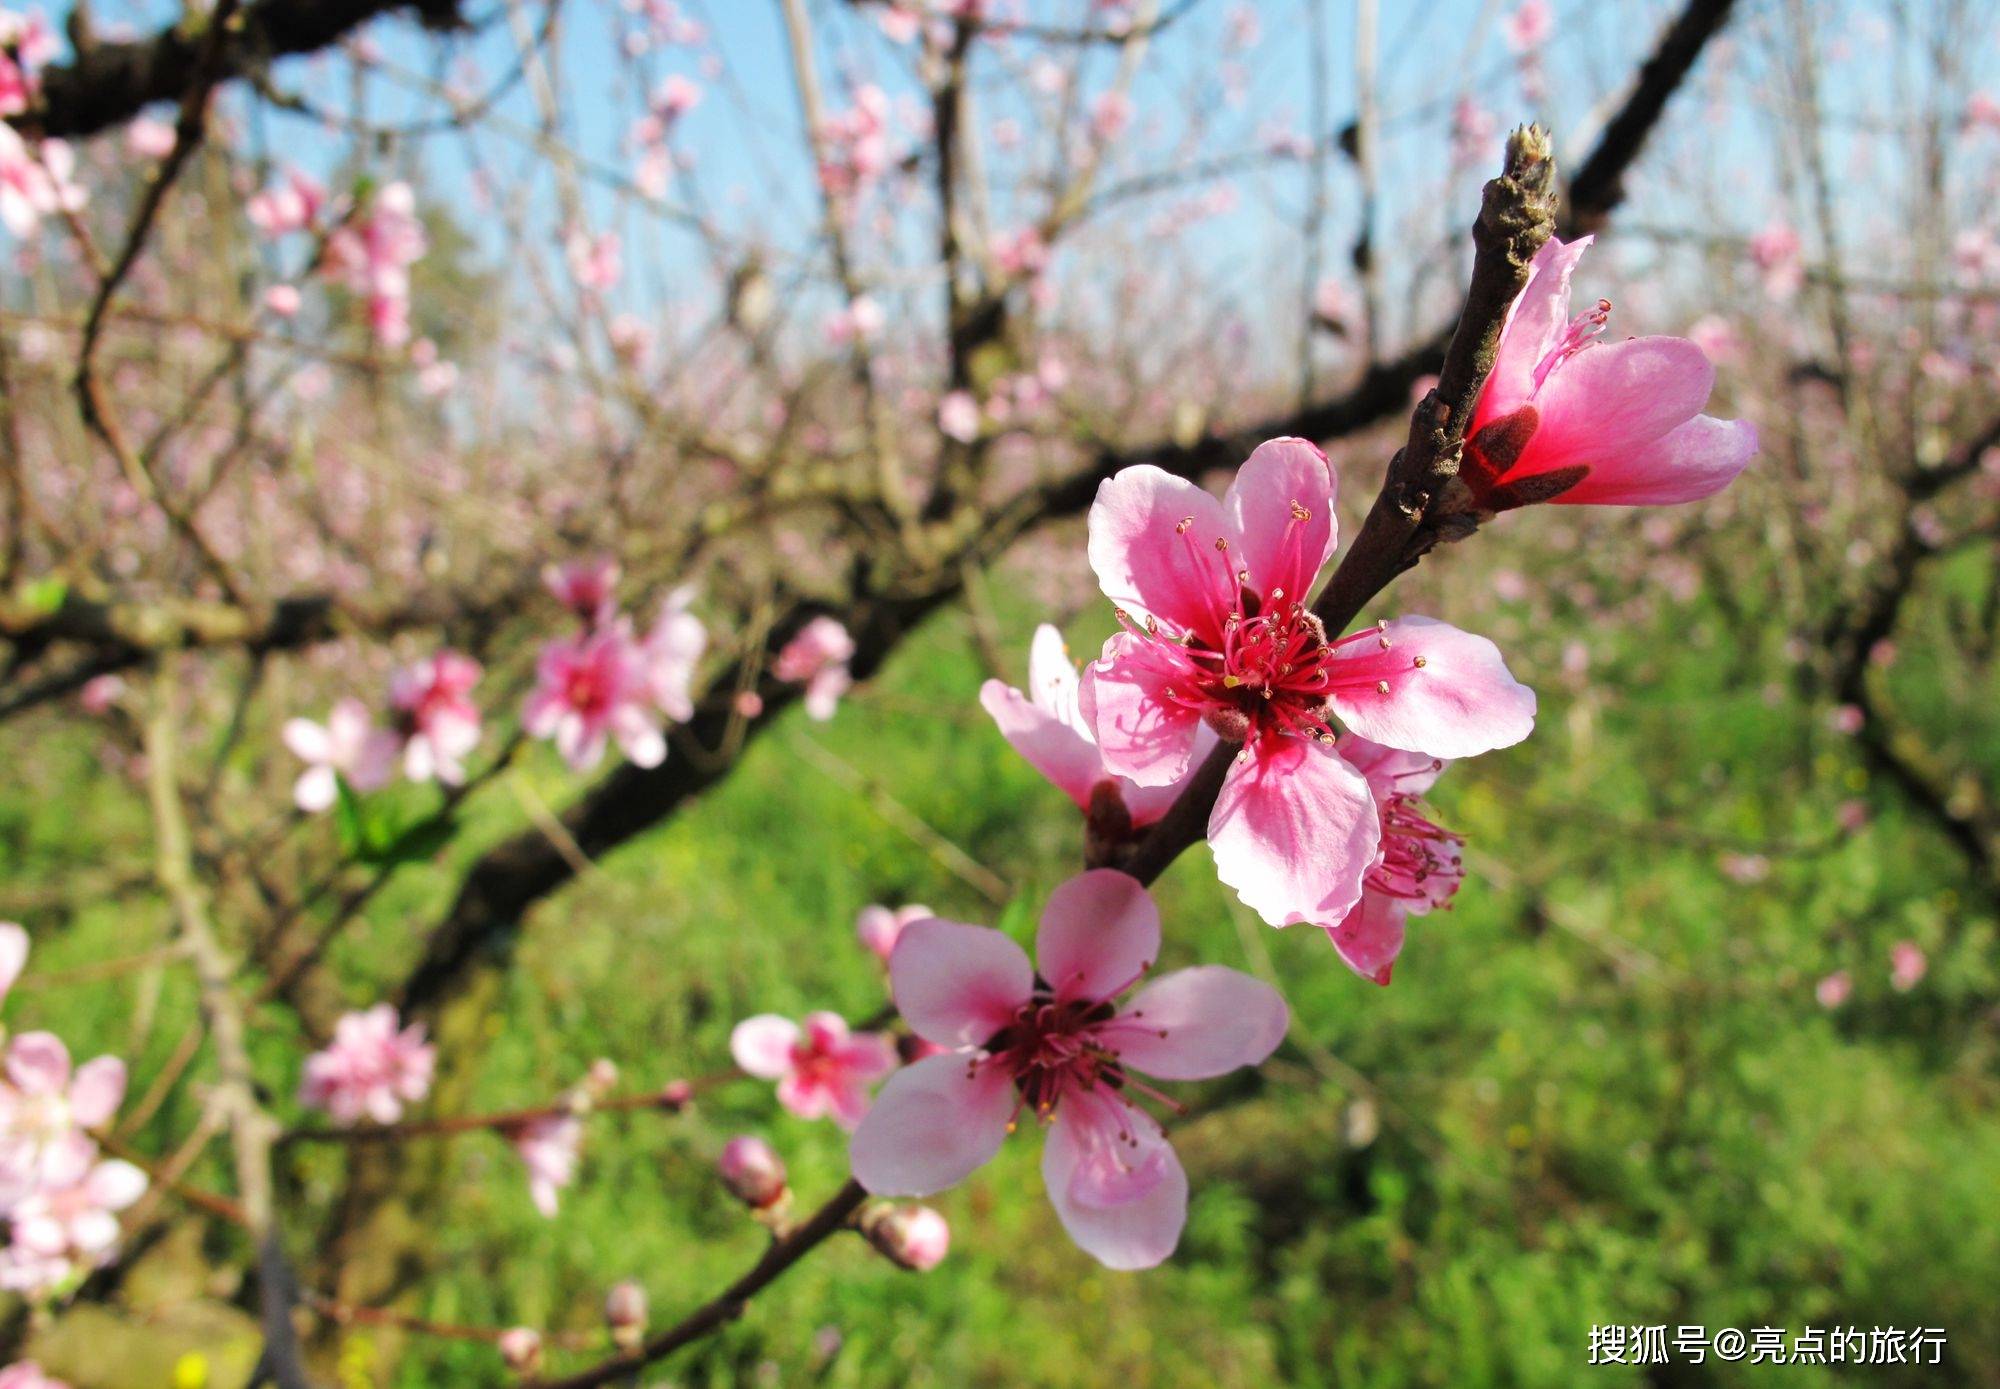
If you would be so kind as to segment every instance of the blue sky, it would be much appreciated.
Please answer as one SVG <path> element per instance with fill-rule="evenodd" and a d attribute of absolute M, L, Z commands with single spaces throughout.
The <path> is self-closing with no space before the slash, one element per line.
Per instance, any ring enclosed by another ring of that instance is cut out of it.
<path fill-rule="evenodd" d="M 1504 128 L 1529 117 L 1551 122 L 1572 160 L 1674 6 L 1663 0 L 1557 0 L 1555 37 L 1540 58 L 1547 92 L 1531 100 L 1501 29 L 1516 0 L 1381 4 L 1378 75 L 1383 179 L 1376 233 L 1397 272 L 1386 317 L 1393 331 L 1435 317 L 1414 303 L 1453 278 L 1457 229 L 1469 220 L 1482 167 L 1445 186 L 1450 109 L 1468 94 Z M 678 9 L 712 36 L 702 51 L 668 47 L 630 58 L 620 46 L 636 23 L 619 0 L 566 0 L 554 76 L 562 92 L 563 141 L 605 170 L 630 174 L 626 132 L 644 90 L 676 70 L 700 82 L 707 93 L 675 141 L 697 159 L 671 197 L 738 241 L 756 241 L 780 263 L 813 240 L 819 216 L 777 0 L 679 0 Z M 1271 0 L 1255 5 L 1262 41 L 1238 56 L 1244 99 L 1232 106 L 1223 93 L 1224 36 L 1237 0 L 1204 0 L 1158 41 L 1135 88 L 1136 124 L 1101 182 L 1263 150 L 1274 128 L 1304 133 L 1312 120 L 1313 0 Z M 1770 151 L 1781 86 L 1763 68 L 1783 6 L 1745 0 L 1743 19 L 1677 107 L 1633 190 L 1632 225 L 1748 233 L 1761 225 L 1788 170 Z M 1303 289 L 1308 174 L 1300 163 L 1277 161 L 1232 179 L 1236 202 L 1183 237 L 1170 266 L 1194 296 L 1213 302 L 1295 302 Z M 1898 120 L 1940 94 L 1922 88 L 1897 59 L 1922 37 L 1893 31 L 1884 5 L 1815 2 L 1813 36 L 1835 65 L 1829 164 L 1846 171 Z M 579 182 L 590 222 L 622 232 L 633 293 L 663 301 L 713 268 L 702 239 L 601 177 Z M 912 48 L 895 46 L 838 0 L 811 0 L 831 105 L 864 81 L 919 103 Z M 540 122 L 528 82 L 515 82 L 493 109 L 506 126 L 480 137 L 481 154 L 522 197 L 540 239 L 553 246 L 561 201 L 547 160 L 519 135 Z M 447 131 L 403 142 L 392 157 L 462 216 L 496 257 L 505 240 L 477 197 L 463 140 Z M 406 22 L 386 21 L 370 33 L 391 68 L 418 74 L 470 59 L 488 85 L 514 68 L 515 41 L 499 21 L 480 40 L 442 45 Z M 981 128 L 1011 116 L 1033 129 L 1030 72 L 1038 55 L 1069 61 L 1074 50 L 1018 40 L 983 53 L 974 73 Z M 1324 107 L 1336 125 L 1355 108 L 1353 5 L 1326 0 L 1319 60 L 1331 78 Z M 272 116 L 257 129 L 270 154 L 324 170 L 351 156 L 352 144 L 297 118 Z M 1339 273 L 1355 237 L 1360 196 L 1346 160 L 1332 159 L 1318 262 Z M 323 58 L 285 64 L 279 79 L 329 109 L 348 110 L 354 93 L 344 63 Z M 361 88 L 369 119 L 392 125 L 439 114 L 437 104 L 378 74 Z M 1126 205 L 1104 230 L 1143 252 L 1162 212 L 1202 190 L 1196 185 Z M 924 266 L 930 233 L 922 216 L 905 219 L 904 245 L 866 244 L 863 255 L 890 277 Z M 1880 212 L 1867 183 L 1897 174 L 1878 155 L 1843 192 L 1843 219 L 1861 236 Z M 1987 6 L 1965 41 L 1968 87 L 1994 89 L 1991 7 Z M 986 157 L 995 188 L 1017 188 L 1047 160 L 1005 154 L 987 140 Z M 1085 0 L 1027 0 L 1032 20 L 1074 26 L 1091 13 Z M 1106 87 L 1116 53 L 1097 47 L 1084 58 L 1078 81 L 1086 93 Z M 998 195 L 993 216 L 1002 225 L 1040 212 L 1039 194 L 1013 205 Z M 150 25 L 175 7 L 150 0 L 125 5 L 124 15 Z M 466 0 L 475 17 L 505 15 L 501 0 Z M 1642 259 L 1662 252 L 1634 238 L 1619 254 Z M 538 24 L 542 5 L 523 0 L 529 24 Z M 721 76 L 703 66 L 701 52 L 721 58 Z M 118 6 L 98 4 L 100 17 L 118 19 Z"/>

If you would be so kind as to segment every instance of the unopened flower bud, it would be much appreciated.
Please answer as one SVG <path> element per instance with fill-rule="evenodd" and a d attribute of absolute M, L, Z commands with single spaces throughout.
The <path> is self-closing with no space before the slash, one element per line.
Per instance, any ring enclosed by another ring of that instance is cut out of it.
<path fill-rule="evenodd" d="M 615 1284 L 608 1292 L 605 1303 L 605 1317 L 615 1345 L 622 1350 L 629 1351 L 637 1349 L 643 1340 L 648 1318 L 648 1301 L 644 1288 L 635 1281 L 627 1280 Z"/>
<path fill-rule="evenodd" d="M 782 1160 L 763 1139 L 741 1134 L 725 1143 L 718 1162 L 718 1170 L 725 1185 L 733 1195 L 752 1208 L 761 1210 L 775 1206 L 787 1196 L 786 1171 Z"/>
<path fill-rule="evenodd" d="M 920 1205 L 885 1205 L 875 1206 L 864 1213 L 860 1222 L 861 1232 L 874 1248 L 900 1267 L 914 1271 L 927 1271 L 943 1260 L 949 1248 L 950 1232 L 945 1218 L 932 1208 Z"/>
<path fill-rule="evenodd" d="M 542 1366 L 542 1339 L 539 1333 L 528 1327 L 515 1327 L 502 1332 L 497 1343 L 503 1361 L 509 1370 L 521 1376 L 538 1375 Z"/>
<path fill-rule="evenodd" d="M 660 1102 L 663 1108 L 676 1112 L 685 1108 L 692 1100 L 694 1092 L 692 1084 L 684 1079 L 677 1079 L 667 1083 L 660 1092 Z"/>
<path fill-rule="evenodd" d="M 607 1058 L 599 1058 L 591 1063 L 584 1081 L 584 1087 L 592 1100 L 602 1099 L 616 1087 L 619 1075 L 618 1066 Z"/>

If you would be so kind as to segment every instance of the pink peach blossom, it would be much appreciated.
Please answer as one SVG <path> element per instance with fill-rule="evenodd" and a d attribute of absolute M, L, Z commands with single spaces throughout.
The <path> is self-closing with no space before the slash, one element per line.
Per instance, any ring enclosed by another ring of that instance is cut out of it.
<path fill-rule="evenodd" d="M 582 289 L 598 293 L 606 292 L 616 285 L 622 274 L 622 243 L 618 234 L 609 232 L 595 237 L 580 229 L 571 233 L 565 243 L 565 255 L 573 278 Z"/>
<path fill-rule="evenodd" d="M 401 1027 L 396 1008 L 384 1002 L 364 1011 L 349 1012 L 337 1021 L 332 1042 L 306 1059 L 299 1096 L 300 1104 L 326 1112 L 338 1125 L 353 1125 L 366 1118 L 378 1124 L 391 1124 L 401 1118 L 405 1104 L 420 1102 L 430 1090 L 435 1062 L 435 1048 L 426 1042 L 423 1023 Z"/>
<path fill-rule="evenodd" d="M 938 412 L 938 428 L 947 437 L 962 443 L 969 443 L 978 437 L 981 421 L 980 403 L 969 392 L 961 389 L 948 392 L 940 401 Z"/>
<path fill-rule="evenodd" d="M 409 340 L 410 266 L 426 254 L 428 243 L 424 226 L 416 211 L 414 193 L 408 184 L 400 181 L 384 185 L 373 197 L 366 215 L 341 227 L 326 241 L 325 262 L 329 273 L 343 280 L 352 291 L 365 297 L 369 320 L 377 340 L 385 346 L 400 347 Z"/>
<path fill-rule="evenodd" d="M 74 1275 L 104 1265 L 114 1255 L 121 1230 L 115 1214 L 136 1202 L 149 1185 L 143 1171 L 122 1160 L 93 1162 L 69 1180 L 49 1182 L 10 1208 L 10 1244 L 0 1252 L 0 1288 L 33 1295 L 51 1292 Z"/>
<path fill-rule="evenodd" d="M 35 1361 L 22 1361 L 0 1368 L 0 1389 L 70 1389 L 69 1385 L 46 1374 Z"/>
<path fill-rule="evenodd" d="M 777 1081 L 777 1097 L 784 1107 L 801 1118 L 816 1119 L 830 1115 L 844 1128 L 852 1129 L 868 1110 L 870 1085 L 896 1067 L 896 1052 L 888 1040 L 874 1033 L 851 1033 L 844 1019 L 830 1012 L 809 1013 L 802 1026 L 770 1013 L 738 1022 L 731 1035 L 731 1053 L 738 1066 L 753 1077 Z"/>
<path fill-rule="evenodd" d="M 544 587 L 567 609 L 588 624 L 597 625 L 610 621 L 618 606 L 616 589 L 622 569 L 616 559 L 609 555 L 546 565 L 542 572 Z"/>
<path fill-rule="evenodd" d="M 1535 256 L 1529 282 L 1508 313 L 1496 361 L 1477 404 L 1460 476 L 1485 511 L 1500 511 L 1535 502 L 1629 505 L 1666 504 L 1700 499 L 1721 490 L 1746 467 L 1757 451 L 1757 431 L 1748 421 L 1722 421 L 1701 413 L 1713 387 L 1714 369 L 1697 345 L 1684 338 L 1654 337 L 1599 343 L 1611 309 L 1608 300 L 1570 319 L 1570 279 L 1591 237 L 1566 244 L 1551 238 Z"/>
<path fill-rule="evenodd" d="M 463 759 L 477 746 L 481 732 L 481 716 L 469 693 L 482 674 L 480 664 L 456 651 L 445 650 L 401 670 L 391 679 L 390 696 L 404 740 L 405 775 L 414 782 L 436 780 L 456 786 L 464 780 Z"/>
<path fill-rule="evenodd" d="M 1169 1256 L 1178 1242 L 1187 1207 L 1187 1178 L 1157 1121 L 1136 1103 L 1139 1096 L 1162 1098 L 1136 1072 L 1170 1080 L 1199 1080 L 1264 1061 L 1284 1037 L 1289 1022 L 1285 1004 L 1268 985 L 1217 965 L 1184 970 L 1156 979 L 1117 1009 L 1114 1001 L 1157 960 L 1161 925 L 1153 901 L 1136 879 L 1102 868 L 1074 877 L 1051 893 L 1035 942 L 1039 971 L 1015 942 L 996 930 L 935 919 L 913 924 L 890 959 L 894 996 L 905 1021 L 920 1038 L 952 1051 L 918 1061 L 892 1077 L 852 1139 L 850 1154 L 855 1180 L 877 1195 L 924 1196 L 957 1184 L 995 1155 L 1023 1109 L 1049 1129 L 1041 1167 L 1049 1196 L 1065 1229 L 1084 1251 L 1115 1269 L 1151 1268 Z"/>
<path fill-rule="evenodd" d="M 623 619 L 593 632 L 551 640 L 543 646 L 537 662 L 537 684 L 524 705 L 523 728 L 530 736 L 553 739 L 560 754 L 577 771 L 588 771 L 601 761 L 608 742 L 614 739 L 630 761 L 641 767 L 657 767 L 667 755 L 666 741 L 651 707 L 651 689 L 643 654 Z"/>
<path fill-rule="evenodd" d="M 928 906 L 913 904 L 894 909 L 878 904 L 871 904 L 863 908 L 857 916 L 855 927 L 857 937 L 863 946 L 886 962 L 902 932 L 912 923 L 936 915 Z"/>
<path fill-rule="evenodd" d="M 1197 485 L 1148 465 L 1125 469 L 1101 485 L 1089 519 L 1089 559 L 1123 626 L 1084 674 L 1078 699 L 1109 771 L 1145 787 L 1170 784 L 1189 774 L 1203 724 L 1244 748 L 1229 770 L 1209 820 L 1208 837 L 1220 878 L 1271 925 L 1339 922 L 1357 904 L 1380 847 L 1379 813 L 1364 777 L 1333 748 L 1333 719 L 1378 744 L 1435 757 L 1465 757 L 1520 741 L 1532 729 L 1536 697 L 1513 678 L 1493 643 L 1426 617 L 1403 617 L 1331 640 L 1305 599 L 1335 548 L 1334 475 L 1321 451 L 1302 439 L 1278 439 L 1258 447 L 1219 503 Z"/>
<path fill-rule="evenodd" d="M 727 1140 L 717 1160 L 718 1175 L 732 1195 L 754 1209 L 765 1209 L 778 1204 L 787 1194 L 787 1174 L 783 1161 L 765 1140 L 753 1135 L 739 1135 Z"/>
<path fill-rule="evenodd" d="M 126 128 L 126 147 L 135 156 L 148 159 L 160 159 L 171 153 L 176 143 L 176 131 L 173 124 L 151 117 L 142 116 L 133 120 Z"/>
<path fill-rule="evenodd" d="M 1845 970 L 1838 970 L 1822 978 L 1815 987 L 1815 997 L 1821 1007 L 1830 1011 L 1839 1007 L 1849 998 L 1852 987 L 1851 975 Z"/>
<path fill-rule="evenodd" d="M 316 179 L 295 169 L 288 171 L 281 182 L 251 196 L 246 202 L 245 211 L 253 226 L 266 237 L 275 238 L 310 228 L 316 223 L 327 200 L 326 190 Z"/>
<path fill-rule="evenodd" d="M 1162 785 L 1144 786 L 1110 771 L 1078 704 L 1080 680 L 1058 630 L 1049 624 L 1039 625 L 1030 648 L 1028 691 L 1026 695 L 998 680 L 987 680 L 980 689 L 981 704 L 1016 751 L 1087 814 L 1100 818 L 1123 816 L 1135 830 L 1157 821 L 1178 797 L 1188 777 Z M 1191 769 L 1218 739 L 1205 724 L 1197 734 L 1199 745 L 1190 759 Z"/>
<path fill-rule="evenodd" d="M 1914 941 L 1902 940 L 1893 945 L 1890 952 L 1892 987 L 1899 992 L 1907 992 L 1923 979 L 1927 971 L 1928 963 L 1926 954 Z"/>
<path fill-rule="evenodd" d="M 708 642 L 703 624 L 690 610 L 694 595 L 693 586 L 681 586 L 667 593 L 655 623 L 641 643 L 640 655 L 643 672 L 651 697 L 664 715 L 678 722 L 686 722 L 694 716 L 693 683 Z"/>
<path fill-rule="evenodd" d="M 326 810 L 337 801 L 339 781 L 344 779 L 352 790 L 363 793 L 379 789 L 390 781 L 400 746 L 394 732 L 377 727 L 365 703 L 350 697 L 336 702 L 324 726 L 304 718 L 289 719 L 281 729 L 286 748 L 308 765 L 294 784 L 294 801 L 300 810 L 314 814 Z"/>
<path fill-rule="evenodd" d="M 1325 926 L 1336 951 L 1355 973 L 1384 986 L 1390 982 L 1392 967 L 1404 943 L 1406 916 L 1424 914 L 1451 901 L 1463 879 L 1462 838 L 1429 820 L 1420 801 L 1447 765 L 1440 759 L 1384 747 L 1350 732 L 1339 737 L 1336 748 L 1366 779 L 1380 816 L 1380 846 L 1375 864 L 1365 876 L 1361 899 L 1340 923 Z"/>
<path fill-rule="evenodd" d="M 532 1203 L 542 1216 L 552 1219 L 558 1213 L 560 1192 L 575 1182 L 584 1131 L 581 1119 L 571 1112 L 536 1118 L 510 1135 L 510 1141 L 527 1169 L 529 1194 Z"/>
<path fill-rule="evenodd" d="M 778 653 L 772 664 L 772 676 L 779 681 L 806 684 L 804 704 L 809 717 L 822 722 L 832 718 L 839 700 L 853 684 L 848 666 L 857 646 L 845 627 L 833 617 L 822 615 L 812 618 Z"/>
<path fill-rule="evenodd" d="M 109 1121 L 122 1100 L 126 1085 L 126 1065 L 115 1057 L 99 1057 L 73 1070 L 66 1044 L 49 1032 L 33 1031 L 15 1035 L 8 1043 L 0 1085 L 0 1212 L 14 1210 L 18 1203 L 44 1188 L 69 1186 L 84 1179 L 97 1150 L 89 1131 Z M 25 953 L 25 947 L 16 941 L 9 949 Z"/>

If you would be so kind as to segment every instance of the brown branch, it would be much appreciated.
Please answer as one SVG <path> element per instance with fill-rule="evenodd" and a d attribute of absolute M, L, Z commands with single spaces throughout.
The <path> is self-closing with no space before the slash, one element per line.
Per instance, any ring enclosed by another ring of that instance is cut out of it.
<path fill-rule="evenodd" d="M 10 120 L 25 133 L 54 138 L 87 136 L 127 121 L 151 104 L 178 99 L 184 92 L 188 73 L 195 68 L 204 40 L 204 28 L 182 22 L 141 40 L 94 43 L 70 62 L 44 69 L 35 106 Z M 339 42 L 346 34 L 378 16 L 408 10 L 427 27 L 443 30 L 461 26 L 457 0 L 258 0 L 246 7 L 220 40 L 215 56 L 218 81 L 242 76 L 284 56 L 313 52 Z"/>
<path fill-rule="evenodd" d="M 616 1382 L 741 1316 L 750 1300 L 820 1244 L 846 1226 L 868 1195 L 852 1178 L 802 1224 L 774 1241 L 754 1266 L 722 1292 L 668 1330 L 651 1339 L 635 1352 L 615 1356 L 588 1370 L 557 1380 L 533 1381 L 535 1389 L 593 1389 Z"/>
<path fill-rule="evenodd" d="M 1570 184 L 1561 235 L 1567 240 L 1602 229 L 1610 214 L 1626 197 L 1622 179 L 1663 114 L 1666 105 L 1710 42 L 1730 17 L 1734 0 L 1691 0 L 1668 27 L 1641 68 L 1623 105 L 1607 124 L 1593 152 L 1583 161 Z"/>

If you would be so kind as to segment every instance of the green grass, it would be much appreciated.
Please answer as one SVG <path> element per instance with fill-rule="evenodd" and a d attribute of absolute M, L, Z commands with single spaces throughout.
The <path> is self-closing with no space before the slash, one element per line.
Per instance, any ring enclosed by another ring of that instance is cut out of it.
<path fill-rule="evenodd" d="M 1760 1385 L 2000 1383 L 1994 920 L 1952 856 L 1791 692 L 1774 633 L 1733 631 L 1719 610 L 1606 595 L 1617 616 L 1586 618 L 1566 606 L 1429 605 L 1506 641 L 1514 669 L 1542 691 L 1541 726 L 1528 744 L 1454 767 L 1433 797 L 1443 820 L 1469 834 L 1475 872 L 1452 911 L 1416 923 L 1389 989 L 1355 979 L 1310 928 L 1273 933 L 1238 908 L 1197 849 L 1161 882 L 1168 966 L 1208 960 L 1273 974 L 1295 1010 L 1295 1034 L 1261 1078 L 1188 1088 L 1198 1111 L 1175 1131 L 1195 1192 L 1187 1237 L 1171 1265 L 1145 1276 L 1107 1273 L 1068 1245 L 1042 1195 L 1033 1134 L 939 1204 L 954 1228 L 951 1257 L 930 1275 L 898 1274 L 854 1239 L 822 1249 L 723 1332 L 661 1368 L 659 1383 L 946 1386 L 1727 1384 L 1752 1370 L 1585 1368 L 1592 1323 L 1946 1328 L 1948 1370 L 1756 1369 Z M 1000 910 L 795 748 L 813 738 L 1015 889 L 1006 924 L 1025 935 L 1048 888 L 1074 870 L 1079 835 L 1070 806 L 1013 756 L 976 707 L 980 669 L 962 616 L 939 618 L 827 727 L 789 717 L 719 789 L 535 911 L 479 1060 L 470 1103 L 498 1110 L 545 1098 L 606 1055 L 635 1086 L 724 1068 L 729 1027 L 752 1011 L 872 1013 L 885 999 L 881 971 L 850 934 L 864 902 L 919 900 L 967 921 L 1000 921 Z M 844 1177 L 843 1135 L 781 1113 L 764 1085 L 723 1086 L 688 1115 L 594 1119 L 582 1175 L 553 1223 L 534 1215 L 512 1152 L 484 1135 L 454 1145 L 450 1194 L 423 1232 L 437 1271 L 404 1305 L 436 1319 L 591 1330 L 610 1282 L 639 1278 L 664 1322 L 752 1262 L 764 1238 L 712 1182 L 711 1155 L 732 1132 L 761 1132 L 783 1152 L 806 1204 Z M 0 811 L 12 878 L 53 881 L 144 835 L 135 804 L 65 743 L 51 743 L 25 765 L 44 796 Z M 153 1005 L 147 977 L 17 996 L 9 1023 L 58 1026 L 82 1052 L 135 1049 L 136 1090 L 166 1058 L 189 1006 L 184 978 L 169 971 Z M 337 955 L 358 1003 L 401 969 L 452 879 L 429 868 L 407 874 Z M 357 1383 L 472 1386 L 505 1383 L 491 1349 L 355 1331 L 341 1359 Z M 143 948 L 164 925 L 144 898 L 38 921 L 38 972 Z M 1948 673 L 1917 634 L 1896 674 L 1918 709 L 1943 707 Z M 270 1014 L 259 1047 L 267 1085 L 287 1108 L 297 1064 L 282 1017 Z M 1888 947 L 1908 936 L 1931 953 L 1931 974 L 1908 995 L 1888 987 Z M 1813 982 L 1842 966 L 1855 973 L 1855 998 L 1833 1014 L 1814 1003 Z M 1761 881 L 1733 881 L 1723 856 L 1776 845 Z M 521 818 L 503 789 L 470 832 L 489 839 Z M 322 1152 L 305 1169 L 307 1200 L 333 1191 L 341 1158 Z M 1837 807 L 1861 795 L 1876 813 L 1860 834 L 1836 832 Z M 1008 609 L 1006 647 L 1024 662 L 1030 611 Z M 1564 676 L 1563 646 L 1588 636 L 1590 674 Z M 533 782 L 556 803 L 570 783 L 538 756 Z M 1070 634 L 1084 652 L 1108 626 L 1094 610 Z M 153 1125 L 160 1137 L 193 1122 L 185 1099 Z"/>

